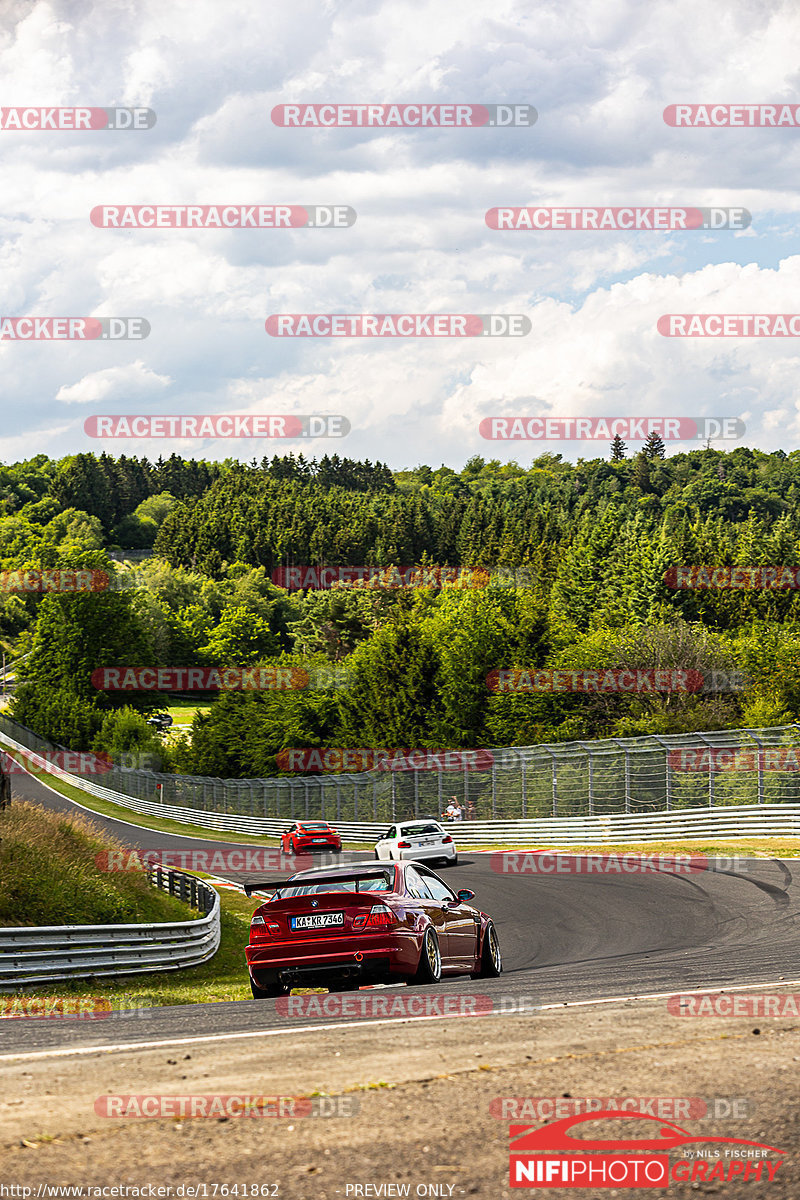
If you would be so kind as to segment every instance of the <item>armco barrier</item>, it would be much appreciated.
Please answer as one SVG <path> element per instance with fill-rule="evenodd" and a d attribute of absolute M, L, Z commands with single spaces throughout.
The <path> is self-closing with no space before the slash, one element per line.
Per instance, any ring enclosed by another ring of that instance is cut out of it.
<path fill-rule="evenodd" d="M 148 872 L 152 885 L 179 897 L 205 913 L 201 918 L 189 921 L 107 925 L 0 928 L 0 992 L 38 984 L 44 985 L 57 981 L 173 970 L 203 963 L 216 953 L 220 940 L 220 899 L 215 889 L 195 876 L 160 867 Z"/>
<path fill-rule="evenodd" d="M 469 819 L 454 826 L 459 844 L 500 844 L 534 840 L 576 845 L 686 837 L 797 836 L 800 801 L 800 726 L 718 731 L 693 735 L 657 736 L 491 750 L 491 769 L 476 771 L 378 771 L 321 777 L 227 780 L 162 774 L 119 767 L 99 777 L 103 783 L 69 773 L 51 764 L 54 746 L 0 713 L 0 742 L 85 792 L 143 814 L 161 816 L 213 830 L 276 836 L 294 819 L 324 819 L 334 822 L 348 840 L 372 842 L 395 821 L 418 817 L 438 817 L 451 794 L 459 795 Z M 749 752 L 731 770 L 729 746 Z"/>
<path fill-rule="evenodd" d="M 800 837 L 800 806 L 786 803 L 689 808 L 676 811 L 503 821 L 466 821 L 446 823 L 457 845 L 596 845 L 630 843 L 672 839 L 732 839 L 766 837 Z M 274 837 L 287 828 L 288 818 L 275 819 L 239 814 L 216 813 L 136 798 L 73 775 L 48 763 L 48 771 L 90 794 L 145 815 L 162 817 L 212 830 Z M 392 822 L 392 818 L 377 822 L 336 821 L 336 826 L 346 841 L 374 844 Z M 18 751 L 22 745 L 0 731 L 0 743 Z M 415 815 L 411 813 L 395 818 L 401 820 Z M 38 756 L 27 751 L 34 764 Z M 419 815 L 436 817 L 435 811 Z"/>

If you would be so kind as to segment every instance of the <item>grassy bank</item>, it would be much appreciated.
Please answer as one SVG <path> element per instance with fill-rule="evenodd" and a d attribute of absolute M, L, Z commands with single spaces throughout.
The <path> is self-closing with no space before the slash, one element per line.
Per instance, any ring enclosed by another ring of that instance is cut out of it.
<path fill-rule="evenodd" d="M 122 1019 L 136 1020 L 136 1011 L 152 1007 L 252 999 L 243 949 L 248 942 L 250 917 L 260 903 L 258 899 L 247 899 L 243 894 L 224 890 L 220 892 L 221 904 L 221 940 L 219 949 L 212 959 L 201 965 L 170 972 L 135 975 L 106 980 L 84 980 L 21 990 L 19 994 L 41 997 L 100 998 Z"/>
<path fill-rule="evenodd" d="M 136 872 L 101 872 L 94 861 L 97 855 L 121 844 L 82 815 L 57 813 L 27 802 L 16 801 L 0 813 L 0 926 L 30 926 L 133 923 L 191 919 L 193 913 L 181 901 L 150 888 L 145 874 Z"/>

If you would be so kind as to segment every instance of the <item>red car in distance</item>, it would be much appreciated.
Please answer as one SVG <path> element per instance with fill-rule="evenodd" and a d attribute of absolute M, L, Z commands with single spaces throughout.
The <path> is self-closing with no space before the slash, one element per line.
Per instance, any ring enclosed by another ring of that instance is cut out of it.
<path fill-rule="evenodd" d="M 340 852 L 342 848 L 341 838 L 335 829 L 324 821 L 306 821 L 294 823 L 280 835 L 281 847 L 286 854 L 303 854 L 318 851 L 332 851 Z"/>
<path fill-rule="evenodd" d="M 247 884 L 244 891 L 275 890 L 253 915 L 246 955 L 254 999 L 285 995 L 295 986 L 323 986 L 332 991 L 354 990 L 363 984 L 402 982 L 426 984 L 439 982 L 443 975 L 469 974 L 474 978 L 500 975 L 502 967 L 498 936 L 492 919 L 469 904 L 475 893 L 465 888 L 456 894 L 439 876 L 418 862 L 375 863 L 371 860 L 339 867 L 322 867 L 295 873 L 286 880 Z"/>

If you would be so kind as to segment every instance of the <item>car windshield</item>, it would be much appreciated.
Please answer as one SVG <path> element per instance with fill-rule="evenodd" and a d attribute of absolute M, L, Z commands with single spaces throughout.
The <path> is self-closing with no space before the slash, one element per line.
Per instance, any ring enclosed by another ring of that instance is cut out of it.
<path fill-rule="evenodd" d="M 329 880 L 281 887 L 273 894 L 273 899 L 279 899 L 297 896 L 312 895 L 324 893 L 339 892 L 391 891 L 392 886 L 391 882 L 387 876 L 382 876 L 360 879 Z"/>
<path fill-rule="evenodd" d="M 330 829 L 329 825 L 321 823 L 302 823 L 300 827 L 303 830 L 313 832 L 329 832 Z"/>
<path fill-rule="evenodd" d="M 423 824 L 408 825 L 401 827 L 401 836 L 417 836 L 425 834 L 440 834 L 442 831 L 438 825 L 431 823 Z"/>

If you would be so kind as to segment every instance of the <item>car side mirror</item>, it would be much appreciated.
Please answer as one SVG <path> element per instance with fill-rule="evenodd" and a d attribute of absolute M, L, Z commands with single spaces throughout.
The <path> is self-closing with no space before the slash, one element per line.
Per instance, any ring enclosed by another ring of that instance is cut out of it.
<path fill-rule="evenodd" d="M 457 892 L 457 897 L 460 902 L 465 903 L 471 901 L 475 896 L 475 892 L 469 889 L 462 889 Z"/>

